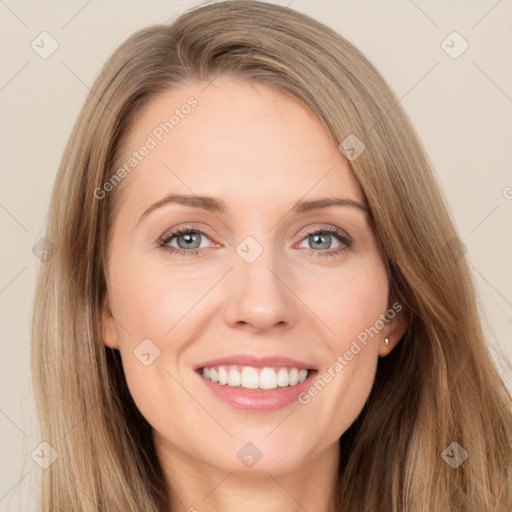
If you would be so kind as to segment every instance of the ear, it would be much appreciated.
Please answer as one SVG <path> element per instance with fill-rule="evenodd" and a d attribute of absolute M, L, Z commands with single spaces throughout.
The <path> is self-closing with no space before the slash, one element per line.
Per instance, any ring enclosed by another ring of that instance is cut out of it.
<path fill-rule="evenodd" d="M 102 331 L 103 341 L 106 346 L 114 349 L 118 349 L 119 347 L 117 336 L 117 332 L 115 320 L 112 313 L 109 300 L 108 293 L 106 293 L 103 301 L 102 310 Z"/>
<path fill-rule="evenodd" d="M 379 342 L 379 356 L 384 357 L 388 355 L 396 346 L 405 334 L 409 324 L 409 319 L 406 311 L 402 304 L 397 301 L 386 311 L 386 316 L 388 320 L 382 330 Z M 388 345 L 386 346 L 385 341 L 386 337 L 388 340 Z"/>

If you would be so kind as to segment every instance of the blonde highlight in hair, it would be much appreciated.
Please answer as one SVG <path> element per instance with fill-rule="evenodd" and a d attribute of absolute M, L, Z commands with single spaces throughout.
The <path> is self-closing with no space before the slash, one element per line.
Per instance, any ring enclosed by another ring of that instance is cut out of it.
<path fill-rule="evenodd" d="M 123 184 L 100 200 L 93 193 L 111 177 L 123 152 L 123 143 L 140 110 L 157 94 L 190 82 L 214 80 L 218 75 L 231 75 L 283 90 L 302 101 L 317 115 L 336 144 L 355 134 L 367 148 L 350 166 L 363 191 L 390 278 L 390 296 L 402 302 L 410 319 L 407 333 L 388 357 L 379 360 L 374 386 L 362 412 L 340 439 L 341 457 L 338 478 L 332 497 L 336 512 L 385 511 L 389 512 L 506 511 L 512 507 L 512 400 L 491 359 L 482 331 L 470 272 L 451 219 L 420 142 L 399 103 L 379 73 L 355 47 L 330 28 L 289 8 L 251 0 L 218 2 L 186 12 L 169 25 L 158 25 L 139 31 L 120 46 L 104 66 L 85 103 L 68 141 L 52 194 L 46 237 L 57 246 L 57 252 L 40 270 L 35 297 L 32 333 L 32 369 L 42 437 L 58 452 L 59 459 L 42 473 L 41 511 L 133 511 L 162 512 L 176 509 L 176 502 L 155 453 L 150 426 L 138 410 L 128 390 L 118 351 L 106 348 L 102 340 L 101 314 L 106 292 L 106 266 L 110 232 L 116 205 L 122 196 Z M 454 441 L 468 450 L 469 458 L 455 470 L 440 455 Z"/>

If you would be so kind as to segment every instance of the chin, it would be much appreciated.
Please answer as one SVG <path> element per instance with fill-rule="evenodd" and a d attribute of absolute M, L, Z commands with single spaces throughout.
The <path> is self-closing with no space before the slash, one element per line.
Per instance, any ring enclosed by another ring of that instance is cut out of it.
<path fill-rule="evenodd" d="M 240 443 L 236 443 L 236 448 L 232 450 L 222 448 L 221 454 L 217 458 L 215 453 L 204 462 L 225 472 L 231 472 L 243 475 L 254 475 L 268 476 L 268 472 L 273 475 L 288 474 L 293 472 L 300 468 L 306 461 L 306 454 L 302 451 L 298 451 L 291 446 L 278 445 L 268 441 L 256 441 L 253 442 L 249 441 Z M 234 456 L 229 456 L 231 452 Z"/>

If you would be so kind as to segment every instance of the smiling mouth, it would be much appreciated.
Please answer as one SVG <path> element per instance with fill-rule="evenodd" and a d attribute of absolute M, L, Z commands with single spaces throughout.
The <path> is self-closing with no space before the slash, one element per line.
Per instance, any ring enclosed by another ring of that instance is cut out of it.
<path fill-rule="evenodd" d="M 218 384 L 240 389 L 253 390 L 271 390 L 296 386 L 312 376 L 317 371 L 312 369 L 300 369 L 292 367 L 256 367 L 236 365 L 219 365 L 215 366 L 198 368 L 196 371 L 205 379 Z"/>

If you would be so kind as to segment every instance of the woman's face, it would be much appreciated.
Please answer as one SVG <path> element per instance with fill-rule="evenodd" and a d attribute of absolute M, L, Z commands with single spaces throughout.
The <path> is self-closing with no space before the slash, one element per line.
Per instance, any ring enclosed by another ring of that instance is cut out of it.
<path fill-rule="evenodd" d="M 120 350 L 128 386 L 138 408 L 153 428 L 158 452 L 229 471 L 283 473 L 299 468 L 337 446 L 338 439 L 359 415 L 372 387 L 378 356 L 387 354 L 406 329 L 401 315 L 388 302 L 388 279 L 364 205 L 363 196 L 345 160 L 317 118 L 298 100 L 265 86 L 222 76 L 209 85 L 192 83 L 159 96 L 143 109 L 127 139 L 125 162 L 131 159 L 113 224 L 108 267 L 108 293 L 104 315 L 104 343 Z M 212 382 L 201 375 L 202 367 L 210 366 L 209 374 L 229 383 Z M 318 201 L 343 200 L 324 207 Z M 173 236 L 174 231 L 186 228 L 187 232 Z"/>

